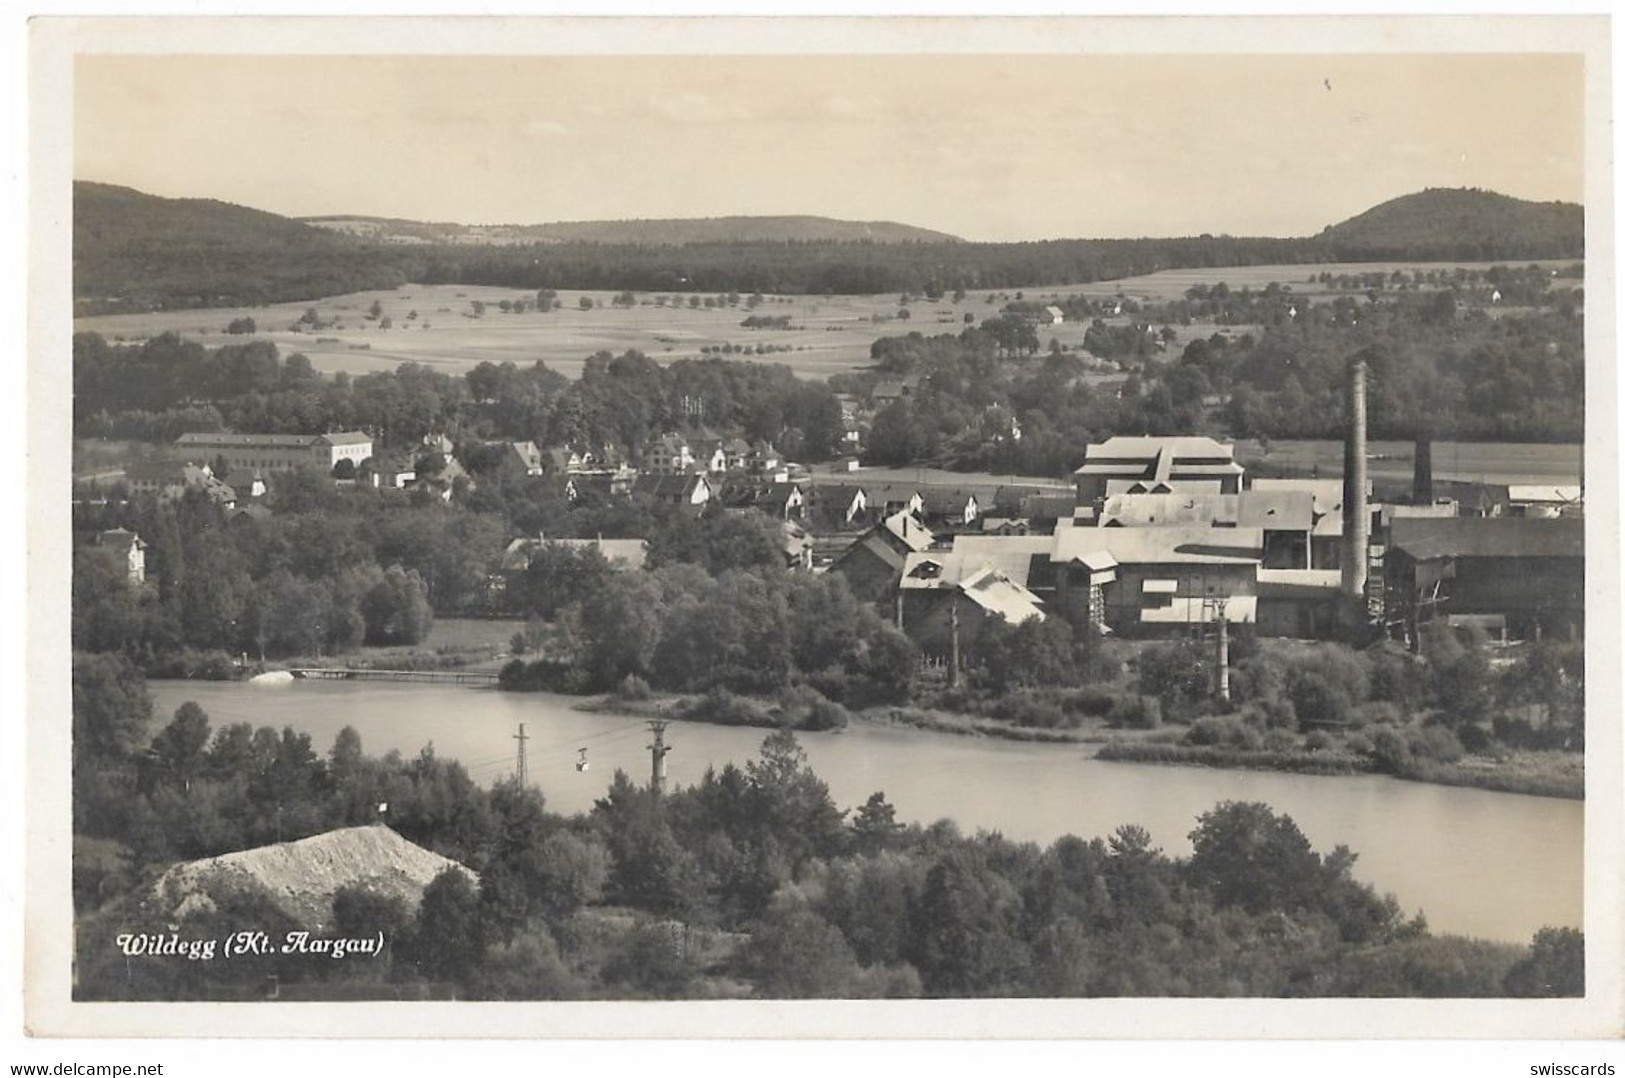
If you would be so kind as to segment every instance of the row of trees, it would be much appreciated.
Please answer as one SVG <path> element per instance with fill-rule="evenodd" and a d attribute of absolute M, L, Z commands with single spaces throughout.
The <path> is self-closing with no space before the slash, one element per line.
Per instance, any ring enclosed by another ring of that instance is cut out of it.
<path fill-rule="evenodd" d="M 836 453 L 843 433 L 841 408 L 828 386 L 796 378 L 788 367 L 711 358 L 679 361 L 667 367 L 638 352 L 598 353 L 588 359 L 581 378 L 574 382 L 540 362 L 527 366 L 483 362 L 461 377 L 409 362 L 390 372 L 322 377 L 302 354 L 282 356 L 274 344 L 262 341 L 211 349 L 168 333 L 136 345 L 110 344 L 97 334 L 78 334 L 74 342 L 75 428 L 79 435 L 166 440 L 185 432 L 229 429 L 270 433 L 307 433 L 338 429 L 367 429 L 385 447 L 414 446 L 426 433 L 449 433 L 464 439 L 534 440 L 542 445 L 616 446 L 634 458 L 645 442 L 662 432 L 705 424 L 727 434 L 768 441 L 798 458 L 820 460 Z"/>

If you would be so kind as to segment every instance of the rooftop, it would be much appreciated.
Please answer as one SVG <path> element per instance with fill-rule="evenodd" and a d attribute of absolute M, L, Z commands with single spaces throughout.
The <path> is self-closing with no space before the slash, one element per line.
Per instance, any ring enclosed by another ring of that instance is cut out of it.
<path fill-rule="evenodd" d="M 1100 553 L 1110 554 L 1119 564 L 1253 564 L 1262 559 L 1263 529 L 1239 528 L 1216 529 L 1205 525 L 1139 528 L 1075 528 L 1059 531 L 1053 537 L 1052 562 L 1069 562 Z"/>
<path fill-rule="evenodd" d="M 1420 518 L 1400 518 L 1393 522 L 1390 546 L 1419 561 L 1450 557 L 1541 557 L 1584 558 L 1584 520 L 1573 518 L 1548 519 L 1495 517 L 1485 518 L 1457 517 L 1440 519 Z"/>

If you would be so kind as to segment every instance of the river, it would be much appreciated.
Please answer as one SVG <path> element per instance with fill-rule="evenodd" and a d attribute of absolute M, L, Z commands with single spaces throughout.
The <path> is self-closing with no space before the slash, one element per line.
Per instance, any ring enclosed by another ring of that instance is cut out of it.
<path fill-rule="evenodd" d="M 1139 823 L 1169 854 L 1186 855 L 1197 816 L 1223 800 L 1257 800 L 1291 816 L 1321 853 L 1343 843 L 1359 854 L 1355 874 L 1396 897 L 1407 913 L 1424 911 L 1433 930 L 1525 943 L 1540 926 L 1581 926 L 1583 882 L 1583 805 L 1577 802 L 1407 782 L 1380 776 L 1319 776 L 1102 762 L 1082 746 L 1025 743 L 856 724 L 844 732 L 799 734 L 812 768 L 827 782 L 838 807 L 856 808 L 874 791 L 883 790 L 903 821 L 928 823 L 947 816 L 968 832 L 983 829 L 1044 844 L 1062 835 L 1104 836 L 1121 823 Z M 439 756 L 460 759 L 482 785 L 513 772 L 518 723 L 527 726 L 529 772 L 554 812 L 587 812 L 619 767 L 643 783 L 649 772 L 648 734 L 638 717 L 577 711 L 571 698 L 460 687 L 375 683 L 292 682 L 270 687 L 236 683 L 152 681 L 155 723 L 163 723 L 184 700 L 196 700 L 217 726 L 240 722 L 306 731 L 324 756 L 341 727 L 354 725 L 372 756 L 394 749 L 410 756 L 432 741 Z M 669 783 L 686 786 L 699 780 L 707 766 L 754 759 L 766 731 L 674 721 L 667 733 Z M 580 747 L 587 746 L 590 769 L 582 774 L 573 767 Z"/>

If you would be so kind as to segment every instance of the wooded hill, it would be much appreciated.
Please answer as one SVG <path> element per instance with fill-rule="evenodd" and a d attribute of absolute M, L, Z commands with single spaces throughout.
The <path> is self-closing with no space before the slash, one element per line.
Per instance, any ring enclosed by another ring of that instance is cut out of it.
<path fill-rule="evenodd" d="M 794 242 L 881 243 L 960 242 L 958 236 L 888 221 L 853 221 L 803 215 L 799 216 L 732 216 L 690 219 L 647 219 L 558 222 L 536 225 L 463 225 L 360 216 L 305 217 L 298 220 L 315 227 L 392 242 L 427 242 L 476 244 L 563 243 L 682 245 L 705 243 L 781 243 Z"/>
<path fill-rule="evenodd" d="M 299 300 L 417 282 L 697 293 L 866 294 L 1081 284 L 1171 269 L 1373 259 L 1436 261 L 1583 257 L 1582 207 L 1532 203 L 1480 191 L 1428 191 L 1392 201 L 1310 238 L 1254 238 L 1206 235 L 1185 238 L 1071 239 L 1017 243 L 788 237 L 788 222 L 821 221 L 814 218 L 742 218 L 539 226 L 560 231 L 548 242 L 387 242 L 315 227 L 284 217 L 210 200 L 157 198 L 124 187 L 75 183 L 74 255 L 76 315 L 150 309 L 233 306 Z M 878 236 L 939 235 L 903 227 L 832 221 L 819 226 L 848 230 L 879 229 Z M 587 242 L 590 236 L 614 236 L 621 227 L 643 229 L 641 242 Z"/>
<path fill-rule="evenodd" d="M 1328 227 L 1315 240 L 1330 246 L 1338 261 L 1403 259 L 1420 245 L 1462 260 L 1485 260 L 1579 257 L 1584 248 L 1584 208 L 1576 203 L 1526 201 L 1479 189 L 1429 189 L 1385 202 L 1339 224 Z"/>

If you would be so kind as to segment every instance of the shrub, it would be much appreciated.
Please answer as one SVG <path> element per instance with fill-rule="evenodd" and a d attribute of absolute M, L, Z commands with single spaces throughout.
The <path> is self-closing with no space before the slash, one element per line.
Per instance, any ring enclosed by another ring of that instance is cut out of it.
<path fill-rule="evenodd" d="M 1283 729 L 1270 729 L 1263 735 L 1262 744 L 1264 749 L 1274 752 L 1290 752 L 1295 750 L 1299 747 L 1297 739 L 1291 732 Z"/>
<path fill-rule="evenodd" d="M 1023 693 L 1006 697 L 997 708 L 997 717 L 1025 727 L 1050 729 L 1067 724 L 1066 717 L 1060 706 L 1052 701 L 1029 694 Z"/>
<path fill-rule="evenodd" d="M 1352 714 L 1355 725 L 1387 726 L 1391 727 L 1402 724 L 1404 719 L 1399 707 L 1390 701 L 1373 700 L 1361 705 Z"/>
<path fill-rule="evenodd" d="M 1118 694 L 1094 687 L 1087 687 L 1067 695 L 1063 703 L 1063 708 L 1069 713 L 1079 713 L 1093 717 L 1104 717 L 1110 714 L 1121 698 Z"/>
<path fill-rule="evenodd" d="M 1369 755 L 1374 763 L 1380 770 L 1392 774 L 1403 774 L 1410 766 L 1412 761 L 1409 741 L 1399 729 L 1391 726 L 1383 726 L 1375 729 L 1370 738 L 1372 747 Z"/>
<path fill-rule="evenodd" d="M 614 695 L 616 699 L 624 701 L 646 701 L 652 696 L 652 690 L 647 681 L 635 673 L 628 673 L 617 686 Z"/>
<path fill-rule="evenodd" d="M 1122 694 L 1114 698 L 1107 713 L 1108 726 L 1121 728 L 1144 729 L 1156 729 L 1162 725 L 1162 710 L 1160 701 L 1156 697 L 1133 694 Z"/>
<path fill-rule="evenodd" d="M 713 688 L 684 709 L 684 717 L 725 725 L 757 726 L 766 727 L 779 725 L 775 715 L 764 705 L 748 698 L 737 696 L 724 689 Z"/>
<path fill-rule="evenodd" d="M 1353 754 L 1368 757 L 1372 756 L 1374 749 L 1371 739 L 1365 733 L 1354 733 L 1345 738 L 1344 743 L 1345 750 Z"/>
<path fill-rule="evenodd" d="M 1194 746 L 1223 746 L 1251 750 L 1260 748 L 1265 742 L 1259 732 L 1235 717 L 1206 717 L 1196 720 L 1182 740 L 1182 744 Z"/>
<path fill-rule="evenodd" d="M 1345 725 L 1352 709 L 1351 698 L 1343 685 L 1335 682 L 1322 673 L 1314 670 L 1298 670 L 1289 680 L 1291 702 L 1301 725 Z"/>
<path fill-rule="evenodd" d="M 1304 747 L 1311 752 L 1329 751 L 1336 747 L 1336 740 L 1330 734 L 1323 730 L 1312 730 L 1305 736 Z"/>
<path fill-rule="evenodd" d="M 1412 735 L 1410 742 L 1411 753 L 1414 758 L 1445 763 L 1451 763 L 1460 759 L 1464 753 L 1463 746 L 1454 733 L 1442 726 L 1430 725 Z"/>
<path fill-rule="evenodd" d="M 1241 710 L 1239 717 L 1246 724 L 1257 729 L 1294 729 L 1298 725 L 1297 714 L 1291 699 L 1271 697 L 1266 699 L 1249 701 Z"/>

